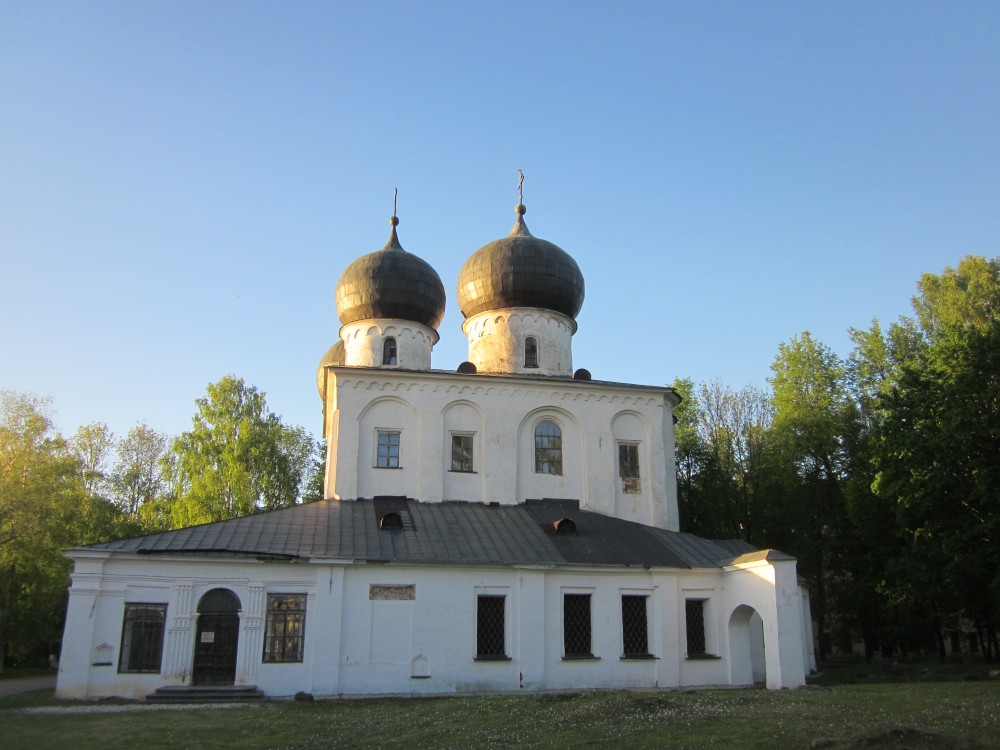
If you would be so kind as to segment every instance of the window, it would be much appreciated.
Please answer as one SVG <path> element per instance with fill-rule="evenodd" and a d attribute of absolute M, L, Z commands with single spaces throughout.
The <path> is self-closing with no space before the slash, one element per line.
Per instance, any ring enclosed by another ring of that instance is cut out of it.
<path fill-rule="evenodd" d="M 647 615 L 647 596 L 641 595 L 622 595 L 622 623 L 623 657 L 649 657 Z"/>
<path fill-rule="evenodd" d="M 473 435 L 469 434 L 452 434 L 451 459 L 451 471 L 456 472 L 463 472 L 470 473 L 474 471 L 473 464 Z"/>
<path fill-rule="evenodd" d="M 395 366 L 397 363 L 397 347 L 395 339 L 391 337 L 385 339 L 383 347 L 383 353 L 382 364 Z"/>
<path fill-rule="evenodd" d="M 686 599 L 686 618 L 687 652 L 688 657 L 697 656 L 703 656 L 707 655 L 706 643 L 704 610 L 705 600 L 695 599 Z"/>
<path fill-rule="evenodd" d="M 306 595 L 268 594 L 267 599 L 267 610 L 265 628 L 263 662 L 302 662 L 303 654 Z"/>
<path fill-rule="evenodd" d="M 400 432 L 396 431 L 387 431 L 379 430 L 377 433 L 377 445 L 376 462 L 375 466 L 378 468 L 399 468 L 400 442 Z"/>
<path fill-rule="evenodd" d="M 525 340 L 524 353 L 524 367 L 529 368 L 538 368 L 538 347 L 536 338 L 532 337 L 527 337 Z"/>
<path fill-rule="evenodd" d="M 632 443 L 618 442 L 618 462 L 619 476 L 622 480 L 622 488 L 625 493 L 641 491 L 639 464 L 639 443 Z"/>
<path fill-rule="evenodd" d="M 166 604 L 125 604 L 122 638 L 118 672 L 160 673 L 166 609 Z"/>
<path fill-rule="evenodd" d="M 506 659 L 505 640 L 505 597 L 497 595 L 479 595 L 477 599 L 477 659 Z"/>
<path fill-rule="evenodd" d="M 550 420 L 542 420 L 535 429 L 535 473 L 562 475 L 562 461 L 561 432 L 559 427 Z"/>
<path fill-rule="evenodd" d="M 564 631 L 564 654 L 566 658 L 593 656 L 591 641 L 592 632 L 591 617 L 591 596 L 587 594 L 564 594 L 563 627 Z"/>

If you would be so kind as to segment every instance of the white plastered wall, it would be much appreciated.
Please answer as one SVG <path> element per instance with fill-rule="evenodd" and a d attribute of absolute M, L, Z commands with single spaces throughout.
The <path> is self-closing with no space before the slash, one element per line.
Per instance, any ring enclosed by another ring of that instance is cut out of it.
<path fill-rule="evenodd" d="M 500 566 L 419 566 L 354 563 L 349 561 L 267 562 L 248 560 L 74 553 L 76 563 L 57 691 L 60 698 L 142 697 L 163 685 L 189 685 L 199 598 L 213 588 L 229 588 L 242 602 L 236 684 L 255 685 L 269 696 L 288 696 L 302 690 L 316 695 L 417 694 L 596 688 L 647 688 L 729 684 L 732 670 L 726 635 L 729 615 L 736 606 L 752 606 L 761 613 L 767 648 L 767 687 L 795 687 L 805 681 L 799 640 L 792 638 L 788 649 L 773 646 L 774 634 L 799 615 L 767 612 L 776 599 L 766 577 L 748 570 L 628 570 L 602 567 Z M 168 605 L 161 674 L 122 674 L 117 671 L 124 604 L 138 600 Z M 268 593 L 301 593 L 307 596 L 304 662 L 284 664 L 261 663 Z M 476 661 L 476 596 L 482 593 L 505 596 L 505 661 Z M 593 659 L 563 659 L 563 594 L 584 593 L 591 597 Z M 622 659 L 621 595 L 646 596 L 650 659 Z M 684 599 L 693 594 L 711 599 L 706 614 L 707 643 L 718 659 L 690 660 L 685 653 Z M 411 599 L 381 600 L 373 596 L 373 587 L 410 587 Z M 94 653 L 102 654 L 103 663 L 94 664 Z"/>
<path fill-rule="evenodd" d="M 469 361 L 476 365 L 478 371 L 486 373 L 512 373 L 569 376 L 573 373 L 572 350 L 572 337 L 577 327 L 574 320 L 560 313 L 538 308 L 500 308 L 472 316 L 462 324 L 469 343 Z M 525 365 L 525 342 L 528 337 L 536 338 L 537 345 L 537 366 L 529 367 Z"/>
<path fill-rule="evenodd" d="M 330 366 L 326 373 L 327 457 L 326 496 L 350 500 L 377 495 L 405 495 L 426 502 L 457 500 L 514 504 L 530 498 L 563 498 L 579 500 L 583 509 L 673 530 L 679 529 L 673 462 L 673 407 L 678 400 L 670 389 L 569 380 L 555 380 L 434 372 L 424 373 Z M 548 418 L 557 423 L 563 432 L 563 475 L 535 473 L 534 430 L 540 420 Z M 637 441 L 640 450 L 641 492 L 627 495 L 620 490 L 617 441 Z M 400 468 L 391 470 L 374 467 L 374 442 L 378 429 L 401 430 Z M 461 477 L 451 470 L 450 439 L 455 431 L 473 435 L 475 473 Z"/>

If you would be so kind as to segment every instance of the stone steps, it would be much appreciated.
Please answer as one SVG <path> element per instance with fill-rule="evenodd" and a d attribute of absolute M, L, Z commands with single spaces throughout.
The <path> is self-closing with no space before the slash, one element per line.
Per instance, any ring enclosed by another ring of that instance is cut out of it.
<path fill-rule="evenodd" d="M 254 685 L 248 686 L 230 686 L 165 686 L 146 696 L 146 702 L 163 703 L 200 703 L 223 702 L 250 702 L 266 700 L 266 696 Z"/>

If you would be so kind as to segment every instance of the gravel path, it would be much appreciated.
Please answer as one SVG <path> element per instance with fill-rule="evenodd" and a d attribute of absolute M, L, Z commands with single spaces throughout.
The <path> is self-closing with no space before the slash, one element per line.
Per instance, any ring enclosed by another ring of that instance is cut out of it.
<path fill-rule="evenodd" d="M 19 713 L 38 715 L 82 714 L 104 714 L 161 711 L 174 711 L 208 709 L 232 709 L 243 708 L 253 705 L 249 703 L 204 703 L 200 704 L 125 704 L 81 706 L 55 706 L 18 709 Z"/>

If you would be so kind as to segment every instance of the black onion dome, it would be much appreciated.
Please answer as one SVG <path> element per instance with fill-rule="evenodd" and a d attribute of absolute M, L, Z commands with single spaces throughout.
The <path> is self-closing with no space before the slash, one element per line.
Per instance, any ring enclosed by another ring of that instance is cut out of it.
<path fill-rule="evenodd" d="M 343 273 L 336 287 L 336 300 L 337 312 L 343 326 L 360 320 L 378 318 L 396 318 L 417 322 L 436 330 L 443 317 L 446 301 L 445 291 L 439 276 L 429 264 L 416 256 L 404 251 L 399 242 L 395 227 L 399 220 L 394 216 L 389 240 L 383 249 L 363 256 L 351 263 Z"/>
<path fill-rule="evenodd" d="M 577 264 L 569 254 L 554 244 L 531 235 L 523 219 L 525 207 L 520 203 L 517 208 L 518 219 L 509 235 L 485 245 L 470 256 L 463 265 L 458 278 L 458 303 L 464 317 L 468 318 L 485 311 L 509 307 L 531 307 L 552 310 L 575 319 L 583 304 L 585 293 L 584 278 Z"/>

